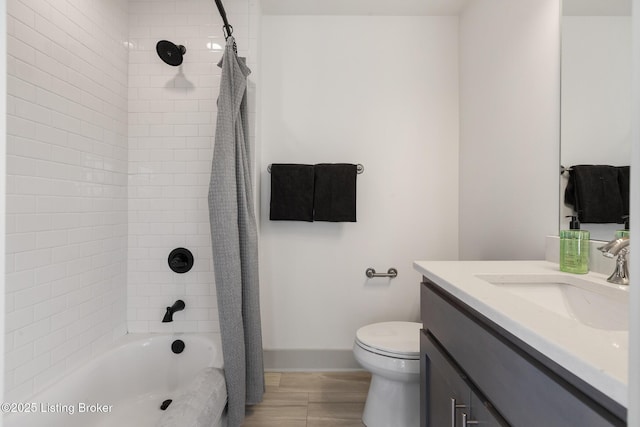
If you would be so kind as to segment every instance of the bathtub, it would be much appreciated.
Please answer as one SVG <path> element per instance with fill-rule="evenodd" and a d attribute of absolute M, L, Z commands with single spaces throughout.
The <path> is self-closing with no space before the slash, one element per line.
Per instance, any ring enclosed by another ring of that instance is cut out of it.
<path fill-rule="evenodd" d="M 213 334 L 127 334 L 108 350 L 24 402 L 4 403 L 4 427 L 216 427 L 225 425 L 223 413 L 227 401 L 226 387 L 222 373 L 223 361 L 219 335 Z M 177 354 L 172 351 L 174 340 L 182 340 L 185 344 L 183 352 Z M 160 406 L 169 399 L 173 399 L 163 411 Z"/>

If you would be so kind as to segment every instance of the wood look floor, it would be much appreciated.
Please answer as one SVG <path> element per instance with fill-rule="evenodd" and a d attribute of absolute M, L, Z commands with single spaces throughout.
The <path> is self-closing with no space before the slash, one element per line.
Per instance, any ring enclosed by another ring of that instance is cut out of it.
<path fill-rule="evenodd" d="M 370 381 L 370 374 L 366 372 L 341 372 L 337 373 L 319 372 L 308 373 L 296 372 L 288 372 L 278 373 L 271 372 L 265 373 L 266 389 L 263 401 L 259 404 L 248 408 L 243 427 L 324 427 L 332 426 L 341 427 L 359 427 L 364 426 L 361 419 Z"/>

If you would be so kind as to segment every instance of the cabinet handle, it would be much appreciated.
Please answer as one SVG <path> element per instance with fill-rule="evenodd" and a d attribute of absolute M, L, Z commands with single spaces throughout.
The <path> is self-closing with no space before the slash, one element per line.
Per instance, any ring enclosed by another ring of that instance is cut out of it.
<path fill-rule="evenodd" d="M 464 413 L 462 415 L 462 423 L 463 427 L 467 427 L 469 425 L 475 425 L 479 424 L 479 422 L 475 420 L 467 420 L 467 415 L 468 414 Z"/>
<path fill-rule="evenodd" d="M 461 409 L 466 407 L 466 405 L 462 404 L 457 404 L 456 399 L 454 398 L 450 398 L 451 406 L 451 427 L 455 427 L 456 421 L 456 411 L 457 409 Z"/>

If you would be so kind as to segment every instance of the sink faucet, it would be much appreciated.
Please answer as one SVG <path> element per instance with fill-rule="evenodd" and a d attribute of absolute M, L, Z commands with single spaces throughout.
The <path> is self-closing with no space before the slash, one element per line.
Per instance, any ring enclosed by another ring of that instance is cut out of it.
<path fill-rule="evenodd" d="M 185 308 L 185 304 L 183 300 L 178 300 L 170 307 L 166 307 L 166 312 L 162 321 L 164 323 L 173 321 L 173 315 L 175 312 L 183 310 Z"/>
<path fill-rule="evenodd" d="M 598 248 L 606 258 L 612 258 L 617 257 L 615 270 L 607 280 L 608 282 L 623 285 L 629 285 L 629 275 L 627 259 L 627 255 L 630 251 L 630 239 L 626 237 L 615 239 Z"/>

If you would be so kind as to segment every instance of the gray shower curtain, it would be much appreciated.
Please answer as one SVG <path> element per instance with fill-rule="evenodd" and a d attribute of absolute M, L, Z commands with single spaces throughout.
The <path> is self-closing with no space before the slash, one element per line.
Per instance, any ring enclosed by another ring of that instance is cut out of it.
<path fill-rule="evenodd" d="M 249 157 L 250 151 L 248 131 L 246 98 L 247 76 L 251 73 L 243 58 L 238 58 L 234 50 L 234 38 L 228 37 L 222 61 L 218 64 L 222 69 L 213 158 L 208 200 L 217 297 L 228 397 L 228 427 L 239 427 L 244 418 L 246 404 L 255 404 L 261 401 L 264 391 L 264 378 L 259 293 L 257 232 L 253 200 L 253 192 Z"/>

